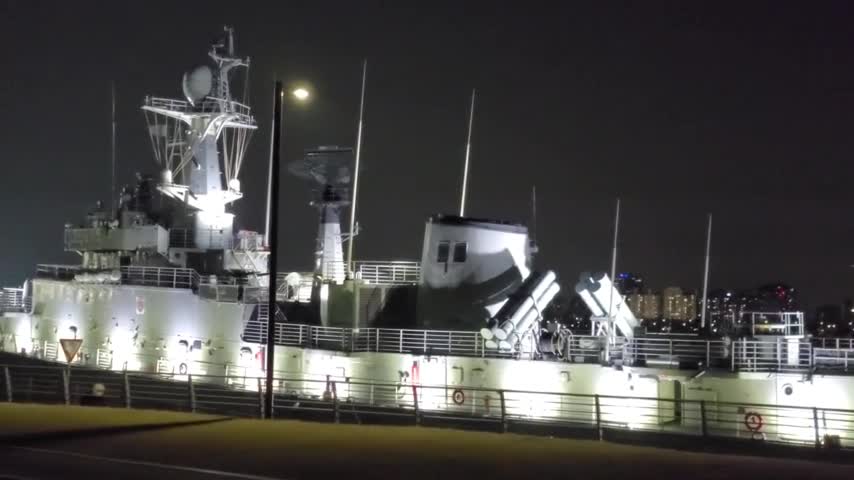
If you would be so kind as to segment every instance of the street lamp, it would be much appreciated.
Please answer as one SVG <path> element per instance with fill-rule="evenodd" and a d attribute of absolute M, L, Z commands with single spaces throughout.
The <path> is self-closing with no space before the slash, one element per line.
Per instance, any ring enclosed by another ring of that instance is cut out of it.
<path fill-rule="evenodd" d="M 274 361 L 275 345 L 275 324 L 277 308 L 276 298 L 277 252 L 278 214 L 280 157 L 284 90 L 281 81 L 276 81 L 274 89 L 274 112 L 272 126 L 270 160 L 268 184 L 266 229 L 265 236 L 269 252 L 268 263 L 268 283 L 267 302 L 268 310 L 266 348 L 265 355 L 266 381 L 265 402 L 264 407 L 265 418 L 272 418 L 273 402 Z M 295 99 L 302 102 L 309 98 L 309 91 L 305 88 L 300 87 L 293 90 L 292 94 Z"/>

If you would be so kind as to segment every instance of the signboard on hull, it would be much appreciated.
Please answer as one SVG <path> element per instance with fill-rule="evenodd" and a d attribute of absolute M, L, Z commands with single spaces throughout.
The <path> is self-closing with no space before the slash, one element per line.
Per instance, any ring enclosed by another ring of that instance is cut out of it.
<path fill-rule="evenodd" d="M 82 339 L 60 339 L 59 341 L 68 363 L 72 363 L 73 360 L 79 351 L 83 341 Z"/>

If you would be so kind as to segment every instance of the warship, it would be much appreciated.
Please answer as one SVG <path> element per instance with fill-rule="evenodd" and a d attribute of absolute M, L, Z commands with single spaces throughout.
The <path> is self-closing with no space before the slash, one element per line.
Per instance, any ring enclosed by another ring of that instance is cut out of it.
<path fill-rule="evenodd" d="M 258 125 L 247 103 L 237 101 L 231 77 L 251 62 L 236 55 L 231 28 L 209 50 L 206 63 L 183 74 L 181 99 L 146 97 L 141 105 L 159 174 L 155 177 L 141 175 L 109 205 L 97 204 L 80 223 L 64 226 L 64 249 L 80 258 L 75 265 L 39 264 L 21 287 L 4 288 L 0 297 L 0 347 L 3 351 L 63 363 L 62 340 L 79 340 L 80 349 L 70 362 L 95 368 L 168 374 L 172 378 L 211 375 L 227 378 L 235 388 L 258 389 L 258 384 L 240 380 L 264 376 L 268 334 L 275 338 L 275 374 L 296 378 L 445 386 L 444 398 L 429 405 L 438 410 L 458 402 L 459 387 L 530 392 L 528 414 L 547 416 L 548 404 L 539 402 L 537 393 L 567 393 L 632 398 L 740 403 L 776 408 L 791 407 L 854 409 L 854 377 L 847 375 L 854 350 L 851 339 L 816 339 L 806 334 L 801 312 L 742 312 L 725 335 L 647 335 L 606 273 L 583 273 L 573 287 L 592 313 L 590 334 L 571 331 L 543 314 L 562 287 L 555 272 L 536 265 L 536 246 L 525 224 L 455 215 L 435 215 L 426 219 L 420 259 L 411 261 L 350 261 L 343 249 L 356 233 L 341 230 L 342 209 L 349 204 L 354 149 L 335 146 L 312 147 L 287 170 L 315 187 L 310 203 L 319 216 L 313 272 L 276 272 L 275 291 L 270 293 L 268 232 L 235 231 L 230 205 L 242 198 L 240 176 L 247 146 Z M 692 422 L 690 412 L 661 409 L 657 421 Z M 627 413 L 627 424 L 644 421 Z M 275 331 L 268 332 L 269 317 L 274 316 Z M 270 295 L 275 295 L 275 312 L 268 307 Z M 812 426 L 812 413 L 801 420 Z"/>

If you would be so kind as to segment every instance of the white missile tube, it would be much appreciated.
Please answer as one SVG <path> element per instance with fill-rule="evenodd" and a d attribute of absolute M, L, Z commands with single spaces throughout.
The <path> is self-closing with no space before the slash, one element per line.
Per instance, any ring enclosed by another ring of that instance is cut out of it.
<path fill-rule="evenodd" d="M 554 282 L 556 277 L 553 271 L 548 271 L 538 282 L 529 296 L 523 301 L 519 307 L 514 310 L 508 319 L 503 322 L 497 327 L 492 330 L 493 336 L 499 340 L 505 340 L 510 333 L 516 328 L 516 325 L 522 318 L 534 305 L 534 299 L 538 299 L 547 289 Z"/>
<path fill-rule="evenodd" d="M 560 290 L 560 286 L 556 283 L 552 283 L 549 287 L 526 314 L 519 323 L 511 334 L 507 338 L 508 343 L 514 345 L 532 326 L 537 320 L 541 318 L 542 312 L 554 298 Z"/>
<path fill-rule="evenodd" d="M 582 299 L 590 311 L 593 317 L 604 317 L 606 313 L 593 297 L 588 289 L 590 284 L 586 282 L 579 282 L 575 287 L 575 291 Z"/>

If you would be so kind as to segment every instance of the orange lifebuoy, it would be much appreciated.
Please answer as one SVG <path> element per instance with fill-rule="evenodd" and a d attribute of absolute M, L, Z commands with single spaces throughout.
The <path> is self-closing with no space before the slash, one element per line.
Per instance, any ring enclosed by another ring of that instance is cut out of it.
<path fill-rule="evenodd" d="M 465 401 L 465 395 L 463 391 L 459 389 L 457 389 L 453 391 L 452 398 L 453 402 L 457 405 L 462 405 Z"/>
<path fill-rule="evenodd" d="M 744 419 L 744 424 L 746 428 L 752 432 L 759 432 L 763 426 L 764 422 L 762 417 L 759 413 L 751 411 L 746 413 Z"/>

